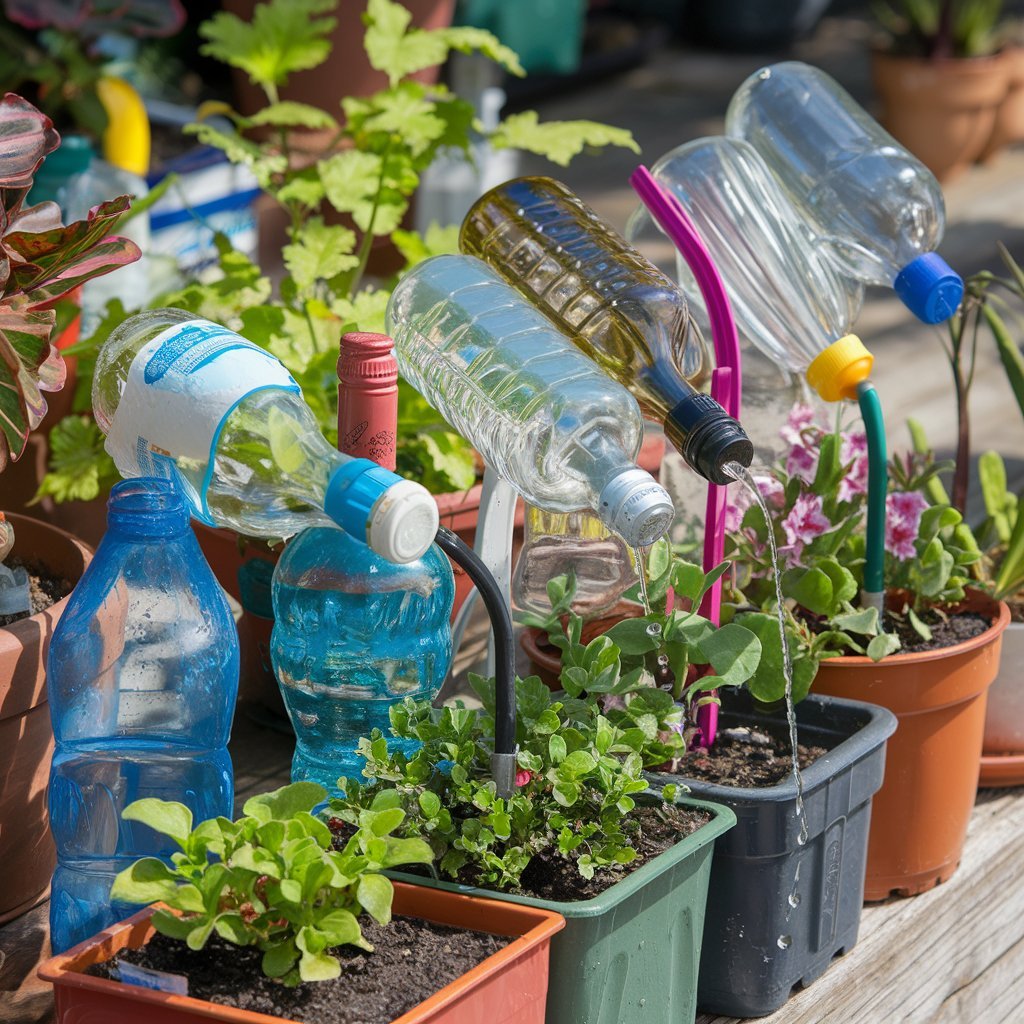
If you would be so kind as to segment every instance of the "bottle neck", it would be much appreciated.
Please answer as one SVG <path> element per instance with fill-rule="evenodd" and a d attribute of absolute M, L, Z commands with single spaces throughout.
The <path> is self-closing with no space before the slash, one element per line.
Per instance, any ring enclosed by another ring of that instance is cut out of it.
<path fill-rule="evenodd" d="M 352 332 L 342 337 L 337 368 L 339 380 L 338 391 L 338 446 L 342 452 L 357 458 L 367 458 L 392 471 L 396 468 L 397 403 L 398 399 L 398 369 L 391 338 L 386 335 Z"/>
<path fill-rule="evenodd" d="M 112 490 L 108 503 L 108 533 L 119 541 L 138 542 L 173 539 L 190 533 L 190 516 L 182 495 L 170 480 L 140 477 L 119 482 Z"/>
<path fill-rule="evenodd" d="M 625 472 L 636 468 L 635 463 L 621 447 L 607 434 L 599 428 L 594 428 L 580 439 L 566 461 L 566 468 L 585 481 L 589 506 L 602 522 L 610 526 L 605 517 L 608 512 L 601 507 L 600 495 L 614 478 Z"/>

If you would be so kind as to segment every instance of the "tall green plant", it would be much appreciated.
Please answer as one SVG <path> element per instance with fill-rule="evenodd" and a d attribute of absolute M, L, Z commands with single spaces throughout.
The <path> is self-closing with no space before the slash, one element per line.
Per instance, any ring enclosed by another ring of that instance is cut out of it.
<path fill-rule="evenodd" d="M 1001 22 L 1004 0 L 875 0 L 874 9 L 878 20 L 890 35 L 893 50 L 898 53 L 931 59 L 976 57 L 993 53 L 998 44 L 998 30 Z"/>

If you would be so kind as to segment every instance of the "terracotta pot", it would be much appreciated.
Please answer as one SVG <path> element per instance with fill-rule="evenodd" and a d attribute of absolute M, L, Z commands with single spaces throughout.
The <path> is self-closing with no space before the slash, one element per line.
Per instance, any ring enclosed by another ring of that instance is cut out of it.
<path fill-rule="evenodd" d="M 987 160 L 1005 146 L 1024 140 L 1024 45 L 1007 47 L 999 56 L 1006 67 L 1008 83 L 1006 94 L 997 111 L 993 131 L 981 157 L 982 160 Z"/>
<path fill-rule="evenodd" d="M 1003 636 L 999 673 L 989 689 L 985 722 L 979 785 L 983 787 L 1004 787 L 1024 784 L 1024 623 L 1010 622 Z"/>
<path fill-rule="evenodd" d="M 976 794 L 984 726 L 987 691 L 998 671 L 1002 637 L 1011 615 L 1006 605 L 979 593 L 971 593 L 958 610 L 976 611 L 992 619 L 992 626 L 978 637 L 943 649 L 894 655 L 876 664 L 864 657 L 843 657 L 822 662 L 812 687 L 815 693 L 876 703 L 896 713 L 899 725 L 888 743 L 884 782 L 873 802 L 864 899 L 869 901 L 886 899 L 890 894 L 911 895 L 928 890 L 952 876 L 958 864 Z"/>
<path fill-rule="evenodd" d="M 503 936 L 516 936 L 515 941 L 392 1022 L 402 1024 L 543 1024 L 551 937 L 565 926 L 564 918 L 553 911 L 399 883 L 395 885 L 394 912 L 467 929 L 479 929 Z M 83 974 L 88 965 L 104 961 L 123 948 L 140 948 L 156 933 L 149 923 L 152 907 L 41 965 L 39 976 L 55 984 L 56 1024 L 136 1024 L 143 1019 L 149 1024 L 204 1024 L 210 1020 L 254 1024 L 275 1024 L 284 1018 L 223 1006 L 198 999 L 150 990 Z"/>
<path fill-rule="evenodd" d="M 882 103 L 881 121 L 896 138 L 929 167 L 939 180 L 948 180 L 963 172 L 981 156 L 993 134 L 997 113 L 1008 92 L 1009 68 L 1000 55 L 980 58 L 937 60 L 897 56 L 877 51 L 872 54 L 873 83 Z"/>
<path fill-rule="evenodd" d="M 67 596 L 45 611 L 0 629 L 0 780 L 0 858 L 4 882 L 0 896 L 0 924 L 24 912 L 45 898 L 55 863 L 55 853 L 48 826 L 46 795 L 53 740 L 45 683 L 45 662 L 54 629 L 67 604 Z M 15 552 L 28 561 L 37 561 L 53 572 L 77 584 L 92 556 L 90 549 L 73 536 L 50 525 L 16 514 L 7 514 L 17 533 Z"/>

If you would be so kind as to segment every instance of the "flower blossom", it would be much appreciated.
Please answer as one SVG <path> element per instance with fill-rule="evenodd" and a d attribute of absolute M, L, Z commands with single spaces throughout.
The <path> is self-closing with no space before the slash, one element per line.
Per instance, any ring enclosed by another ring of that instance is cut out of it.
<path fill-rule="evenodd" d="M 780 437 L 790 445 L 804 446 L 807 442 L 803 432 L 811 428 L 816 428 L 820 426 L 816 421 L 816 411 L 810 406 L 798 403 L 791 408 L 788 415 L 786 424 L 780 428 Z"/>
<path fill-rule="evenodd" d="M 821 496 L 812 494 L 804 494 L 797 498 L 792 509 L 782 523 L 787 542 L 782 550 L 791 555 L 793 560 L 798 560 L 805 545 L 829 530 L 831 524 L 823 513 Z"/>
<path fill-rule="evenodd" d="M 922 513 L 929 506 L 927 501 L 919 492 L 894 492 L 886 497 L 886 524 L 885 549 L 903 562 L 916 556 L 915 542 L 918 535 Z"/>
<path fill-rule="evenodd" d="M 862 431 L 855 430 L 841 433 L 840 457 L 844 465 L 848 465 L 848 469 L 839 483 L 838 498 L 840 502 L 848 502 L 859 496 L 867 493 L 869 463 L 868 462 L 866 434 Z"/>
<path fill-rule="evenodd" d="M 515 785 L 518 787 L 526 786 L 533 778 L 533 774 L 531 771 L 524 769 L 518 769 L 515 776 Z"/>

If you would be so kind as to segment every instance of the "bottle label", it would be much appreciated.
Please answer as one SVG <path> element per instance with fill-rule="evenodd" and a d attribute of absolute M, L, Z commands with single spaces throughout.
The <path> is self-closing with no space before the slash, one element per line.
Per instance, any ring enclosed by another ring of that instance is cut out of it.
<path fill-rule="evenodd" d="M 144 967 L 124 961 L 120 961 L 115 969 L 117 977 L 123 984 L 185 996 L 189 995 L 189 989 L 187 977 Z"/>
<path fill-rule="evenodd" d="M 197 518 L 213 526 L 206 497 L 214 466 L 214 455 L 224 423 L 241 401 L 256 392 L 270 387 L 299 392 L 297 383 L 275 357 L 224 327 L 202 319 L 173 325 L 142 347 L 133 360 L 104 446 L 123 477 L 154 476 L 174 479 L 189 499 Z"/>

